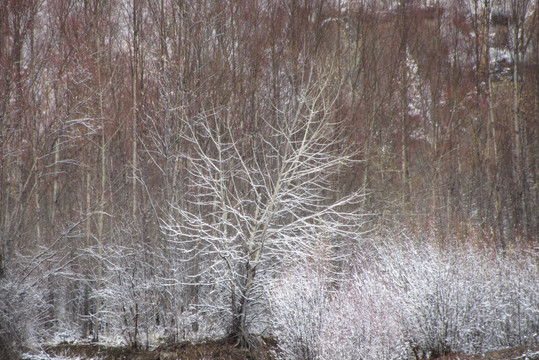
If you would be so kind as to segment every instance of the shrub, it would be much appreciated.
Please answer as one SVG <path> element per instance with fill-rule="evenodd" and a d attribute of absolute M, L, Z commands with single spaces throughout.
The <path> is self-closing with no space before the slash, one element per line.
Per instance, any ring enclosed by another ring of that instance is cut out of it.
<path fill-rule="evenodd" d="M 46 312 L 48 308 L 44 300 L 43 293 L 38 286 L 30 286 L 26 283 L 22 283 L 12 280 L 9 276 L 0 280 L 0 360 L 15 359 L 20 357 L 24 346 L 42 338 L 44 328 Z"/>
<path fill-rule="evenodd" d="M 388 249 L 384 251 L 382 265 L 393 270 L 391 278 L 385 278 L 389 283 L 392 278 L 402 280 L 394 281 L 395 288 L 394 299 L 401 304 L 401 321 L 405 335 L 414 346 L 426 354 L 439 355 L 451 352 L 477 353 L 492 349 L 525 344 L 532 344 L 537 333 L 538 290 L 536 284 L 538 274 L 535 255 L 521 253 L 501 256 L 491 251 L 466 248 L 441 249 L 427 244 L 418 245 L 410 244 L 404 249 Z M 390 264 L 399 264 L 398 268 Z"/>
<path fill-rule="evenodd" d="M 286 273 L 271 289 L 269 298 L 273 317 L 273 331 L 278 339 L 283 359 L 396 359 L 429 357 L 453 352 L 476 353 L 518 345 L 538 345 L 539 317 L 538 257 L 537 252 L 521 249 L 499 254 L 492 250 L 463 246 L 439 247 L 424 239 L 416 240 L 406 239 L 400 242 L 374 241 L 361 247 L 353 266 L 356 270 L 340 279 L 338 287 L 328 286 L 327 273 L 315 272 L 307 266 Z"/>
<path fill-rule="evenodd" d="M 298 267 L 289 272 L 282 278 L 273 284 L 269 290 L 270 294 L 270 307 L 273 317 L 273 331 L 279 342 L 279 348 L 280 356 L 284 359 L 313 360 L 322 358 L 322 328 L 328 315 L 328 306 L 330 294 L 328 280 L 324 274 L 308 268 Z"/>

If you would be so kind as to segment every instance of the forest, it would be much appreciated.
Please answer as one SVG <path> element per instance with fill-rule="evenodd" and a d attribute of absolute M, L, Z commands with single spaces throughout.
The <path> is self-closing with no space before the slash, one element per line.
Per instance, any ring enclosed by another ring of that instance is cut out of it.
<path fill-rule="evenodd" d="M 453 353 L 477 354 L 490 350 L 516 346 L 539 347 L 539 4 L 532 0 L 4 0 L 0 2 L 0 359 L 16 359 L 47 344 L 66 343 L 120 344 L 133 349 L 150 349 L 160 344 L 225 339 L 238 348 L 255 350 L 263 340 L 272 339 L 274 359 L 422 359 Z"/>

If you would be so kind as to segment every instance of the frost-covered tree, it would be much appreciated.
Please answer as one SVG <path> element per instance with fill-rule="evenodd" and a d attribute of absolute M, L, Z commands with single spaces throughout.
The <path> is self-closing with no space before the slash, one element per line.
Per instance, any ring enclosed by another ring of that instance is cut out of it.
<path fill-rule="evenodd" d="M 351 155 L 339 140 L 340 124 L 332 121 L 336 91 L 328 77 L 315 81 L 310 78 L 284 109 L 277 110 L 276 123 L 264 122 L 254 139 L 237 136 L 226 107 L 200 113 L 196 119 L 182 119 L 185 127 L 184 139 L 192 150 L 177 155 L 185 158 L 191 181 L 185 207 L 176 206 L 163 227 L 177 252 L 190 266 L 190 275 L 185 279 L 177 279 L 200 286 L 199 306 L 215 307 L 212 312 L 220 314 L 228 335 L 242 345 L 249 345 L 252 334 L 263 330 L 260 320 L 265 310 L 264 286 L 282 270 L 299 261 L 307 261 L 322 256 L 338 265 L 345 240 L 357 237 L 363 219 L 359 207 L 362 196 L 360 191 L 342 196 L 333 185 L 342 170 L 352 161 Z"/>

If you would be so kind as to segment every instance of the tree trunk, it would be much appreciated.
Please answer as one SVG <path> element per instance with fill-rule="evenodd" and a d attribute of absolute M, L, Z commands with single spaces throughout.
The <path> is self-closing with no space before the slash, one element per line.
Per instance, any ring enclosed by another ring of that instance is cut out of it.
<path fill-rule="evenodd" d="M 101 299 L 99 295 L 102 285 L 103 254 L 104 236 L 103 237 L 104 225 L 105 197 L 106 171 L 106 157 L 105 159 L 106 137 L 105 129 L 106 123 L 104 113 L 104 100 L 103 96 L 104 88 L 101 77 L 101 51 L 100 40 L 96 35 L 96 54 L 98 85 L 97 93 L 98 93 L 99 118 L 101 123 L 101 133 L 99 150 L 100 168 L 99 176 L 100 182 L 100 186 L 99 209 L 97 227 L 97 248 L 98 252 L 97 269 L 97 283 L 96 287 L 95 312 L 94 337 L 94 341 L 99 341 L 100 323 Z"/>
<path fill-rule="evenodd" d="M 133 37 L 132 82 L 132 121 L 131 126 L 132 134 L 132 175 L 131 184 L 132 200 L 131 215 L 134 222 L 135 220 L 137 205 L 137 158 L 137 116 L 138 112 L 137 95 L 138 65 L 139 45 L 138 41 L 139 31 L 139 17 L 137 6 L 138 0 L 133 0 L 132 7 L 133 5 Z"/>

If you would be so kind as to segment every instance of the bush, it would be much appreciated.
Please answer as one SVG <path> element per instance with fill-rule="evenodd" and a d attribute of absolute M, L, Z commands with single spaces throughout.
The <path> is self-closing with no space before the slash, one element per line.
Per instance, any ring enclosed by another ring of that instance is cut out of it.
<path fill-rule="evenodd" d="M 32 287 L 13 281 L 8 278 L 0 279 L 0 360 L 16 359 L 20 357 L 24 346 L 40 338 L 43 328 L 43 316 L 47 308 L 43 300 L 42 294 L 38 287 Z"/>
<path fill-rule="evenodd" d="M 5 281 L 1 281 L 0 284 L 0 360 L 4 360 L 14 359 L 20 357 L 23 340 L 23 322 L 20 318 L 20 314 L 12 310 L 13 296 L 13 290 Z"/>
<path fill-rule="evenodd" d="M 390 359 L 401 356 L 406 345 L 402 332 L 402 328 L 399 322 L 399 309 L 392 292 L 384 283 L 379 281 L 379 274 L 374 271 L 365 271 L 360 274 L 356 274 L 343 286 L 330 303 L 330 307 L 324 328 L 323 337 L 324 359 Z"/>
<path fill-rule="evenodd" d="M 538 330 L 537 316 L 539 295 L 536 280 L 539 274 L 536 266 L 537 256 L 530 253 L 511 254 L 502 256 L 490 251 L 467 248 L 442 249 L 427 245 L 411 245 L 404 249 L 385 248 L 381 265 L 392 270 L 386 281 L 399 280 L 394 282 L 395 290 L 394 299 L 401 304 L 400 315 L 405 335 L 413 346 L 425 354 L 438 355 L 454 352 L 477 353 L 502 347 L 535 344 Z"/>
<path fill-rule="evenodd" d="M 323 274 L 314 272 L 308 267 L 298 268 L 282 277 L 269 293 L 273 319 L 273 330 L 279 342 L 282 358 L 315 359 L 396 359 L 429 357 L 453 352 L 476 353 L 512 346 L 538 344 L 539 318 L 538 256 L 536 252 L 521 249 L 499 254 L 491 250 L 463 246 L 441 248 L 424 239 L 416 241 L 408 239 L 400 242 L 372 242 L 360 249 L 363 256 L 356 259 L 354 273 L 342 277 L 338 290 L 328 287 Z"/>
<path fill-rule="evenodd" d="M 322 328 L 328 315 L 330 293 L 325 275 L 312 269 L 299 267 L 287 272 L 287 276 L 274 283 L 270 289 L 270 308 L 273 315 L 273 325 L 274 333 L 279 341 L 280 356 L 285 359 L 312 360 L 322 358 Z"/>
<path fill-rule="evenodd" d="M 373 273 L 366 276 L 358 276 L 348 279 L 337 288 L 334 284 L 341 283 L 327 273 L 321 272 L 319 267 L 299 266 L 289 271 L 271 287 L 269 296 L 271 313 L 273 317 L 272 327 L 279 344 L 279 356 L 283 359 L 301 359 L 305 360 L 326 359 L 391 359 L 393 354 L 400 354 L 405 346 L 396 312 L 387 288 L 375 280 L 378 278 Z"/>

